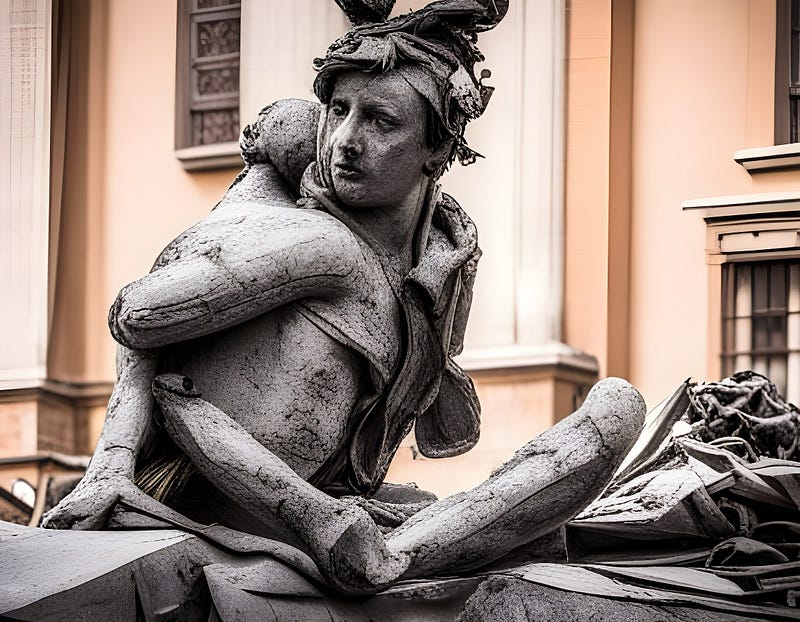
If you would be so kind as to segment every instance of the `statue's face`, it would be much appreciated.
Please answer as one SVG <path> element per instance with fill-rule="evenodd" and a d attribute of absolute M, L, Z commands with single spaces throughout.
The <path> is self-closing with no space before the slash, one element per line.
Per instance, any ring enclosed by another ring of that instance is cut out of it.
<path fill-rule="evenodd" d="M 336 194 L 345 205 L 356 207 L 390 207 L 398 205 L 412 192 L 418 192 L 426 178 L 422 167 L 431 157 L 433 149 L 426 146 L 426 102 L 400 75 L 392 71 L 382 74 L 354 72 L 344 74 L 337 79 L 327 113 L 322 149 L 330 153 L 330 172 Z"/>

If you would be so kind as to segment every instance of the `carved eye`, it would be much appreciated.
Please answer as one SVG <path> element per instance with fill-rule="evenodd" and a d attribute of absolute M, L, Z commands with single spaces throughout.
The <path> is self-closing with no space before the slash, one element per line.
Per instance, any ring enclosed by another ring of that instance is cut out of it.
<path fill-rule="evenodd" d="M 341 118 L 346 116 L 348 112 L 347 108 L 343 105 L 338 103 L 331 104 L 329 109 L 332 116 Z"/>
<path fill-rule="evenodd" d="M 396 123 L 391 119 L 384 116 L 378 115 L 373 118 L 374 125 L 382 130 L 387 131 L 395 127 Z"/>

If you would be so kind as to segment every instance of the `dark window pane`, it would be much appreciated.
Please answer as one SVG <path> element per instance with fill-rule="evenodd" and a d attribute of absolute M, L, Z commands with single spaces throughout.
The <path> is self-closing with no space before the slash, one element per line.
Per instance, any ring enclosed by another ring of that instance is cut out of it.
<path fill-rule="evenodd" d="M 790 98 L 790 120 L 791 142 L 800 142 L 800 99 L 792 97 L 794 98 Z"/>
<path fill-rule="evenodd" d="M 761 263 L 753 265 L 752 300 L 752 307 L 753 313 L 762 312 L 768 310 L 768 265 Z"/>
<path fill-rule="evenodd" d="M 769 346 L 770 341 L 769 336 L 769 321 L 771 318 L 757 317 L 752 320 L 752 346 L 753 350 L 760 351 L 767 349 Z"/>
<path fill-rule="evenodd" d="M 789 374 L 789 317 L 793 315 L 788 312 L 789 302 L 790 273 L 800 269 L 800 260 L 788 260 L 732 263 L 724 266 L 722 272 L 723 316 L 721 326 L 722 338 L 720 362 L 722 372 L 727 375 L 739 370 L 734 367 L 749 367 L 755 371 L 767 375 L 781 393 L 785 392 L 790 381 Z M 724 315 L 729 308 L 736 308 L 738 320 L 727 319 Z M 745 339 L 749 333 L 749 342 L 737 342 L 736 338 Z"/>
<path fill-rule="evenodd" d="M 197 31 L 197 56 L 201 58 L 217 56 L 227 54 L 238 54 L 240 45 L 240 22 L 238 18 L 213 21 L 201 22 L 196 23 Z"/>
<path fill-rule="evenodd" d="M 217 8 L 231 6 L 238 6 L 240 2 L 233 0 L 196 0 L 196 5 L 197 9 Z"/>
<path fill-rule="evenodd" d="M 212 144 L 239 140 L 239 112 L 237 108 L 229 110 L 195 112 L 192 115 L 193 145 Z"/>
<path fill-rule="evenodd" d="M 722 351 L 730 353 L 735 351 L 736 347 L 735 340 L 735 320 L 730 319 L 728 320 L 723 320 L 723 328 Z"/>
<path fill-rule="evenodd" d="M 735 316 L 735 275 L 734 264 L 722 264 L 722 310 L 723 318 L 731 318 Z M 732 344 L 732 341 L 727 342 Z"/>
<path fill-rule="evenodd" d="M 774 350 L 782 350 L 786 349 L 787 345 L 786 316 L 774 316 L 770 318 L 769 327 L 769 347 Z"/>
<path fill-rule="evenodd" d="M 746 308 L 740 308 L 737 299 L 738 294 L 745 289 L 751 294 L 752 288 L 751 278 L 752 274 L 752 269 L 750 264 L 734 264 L 730 267 L 735 270 L 736 278 L 736 287 L 732 294 L 734 297 L 734 307 L 736 317 L 749 317 L 752 313 L 752 303 Z"/>
<path fill-rule="evenodd" d="M 770 266 L 770 300 L 769 305 L 772 310 L 785 310 L 787 307 L 787 268 L 786 264 L 776 262 Z"/>
<path fill-rule="evenodd" d="M 753 349 L 757 351 L 772 351 L 785 349 L 786 345 L 786 322 L 785 317 L 776 316 L 754 317 L 752 324 L 752 335 Z"/>

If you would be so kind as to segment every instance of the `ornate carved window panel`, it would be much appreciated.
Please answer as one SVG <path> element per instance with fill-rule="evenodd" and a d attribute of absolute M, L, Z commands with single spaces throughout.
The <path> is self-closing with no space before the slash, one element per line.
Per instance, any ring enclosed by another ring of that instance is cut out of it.
<path fill-rule="evenodd" d="M 242 165 L 238 153 L 238 139 L 240 126 L 239 107 L 241 3 L 234 0 L 178 0 L 178 16 L 176 86 L 176 155 L 188 170 Z"/>

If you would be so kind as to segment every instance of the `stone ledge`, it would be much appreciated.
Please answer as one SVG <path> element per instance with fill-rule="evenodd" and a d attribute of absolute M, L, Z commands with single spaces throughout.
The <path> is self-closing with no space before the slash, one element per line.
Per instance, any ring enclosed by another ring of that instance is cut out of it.
<path fill-rule="evenodd" d="M 596 358 L 562 343 L 555 342 L 546 344 L 532 346 L 524 345 L 516 345 L 468 350 L 456 357 L 456 362 L 467 372 L 495 370 L 507 370 L 525 368 L 563 367 L 590 373 L 597 374 L 599 369 L 598 363 Z"/>
<path fill-rule="evenodd" d="M 45 399 L 65 403 L 77 407 L 84 407 L 103 404 L 107 402 L 113 389 L 114 383 L 110 381 L 94 382 L 66 382 L 48 379 L 44 381 L 40 381 L 31 386 L 9 387 L 0 387 L 0 403 Z"/>
<path fill-rule="evenodd" d="M 765 172 L 800 167 L 800 143 L 787 144 L 738 150 L 734 154 L 734 160 L 752 174 L 760 172 Z"/>
<path fill-rule="evenodd" d="M 242 168 L 243 164 L 238 143 L 234 141 L 219 144 L 188 147 L 174 150 L 176 157 L 181 163 L 184 169 L 188 171 L 210 170 L 236 168 Z"/>
<path fill-rule="evenodd" d="M 800 212 L 800 191 L 788 192 L 756 193 L 749 194 L 718 196 L 684 200 L 681 205 L 684 211 L 698 211 L 705 220 L 720 218 L 740 218 L 764 216 L 770 214 L 784 214 L 792 212 Z"/>

